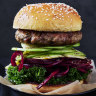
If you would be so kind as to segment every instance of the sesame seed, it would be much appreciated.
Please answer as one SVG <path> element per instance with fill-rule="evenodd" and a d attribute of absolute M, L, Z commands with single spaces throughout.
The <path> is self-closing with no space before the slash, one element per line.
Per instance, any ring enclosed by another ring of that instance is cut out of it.
<path fill-rule="evenodd" d="M 28 10 L 28 7 L 25 9 Z"/>
<path fill-rule="evenodd" d="M 67 14 L 71 13 L 69 12 L 65 13 Z"/>
<path fill-rule="evenodd" d="M 67 10 L 64 11 L 67 12 Z"/>
<path fill-rule="evenodd" d="M 24 11 L 25 11 L 25 9 L 21 10 Z"/>
<path fill-rule="evenodd" d="M 57 15 L 56 18 L 59 18 Z"/>
<path fill-rule="evenodd" d="M 30 9 L 31 11 L 33 7 L 30 7 Z"/>
<path fill-rule="evenodd" d="M 52 6 L 52 9 L 54 9 L 54 6 Z"/>
<path fill-rule="evenodd" d="M 69 12 L 72 13 L 74 11 L 72 10 Z"/>
<path fill-rule="evenodd" d="M 37 21 L 37 16 L 36 19 Z"/>
<path fill-rule="evenodd" d="M 62 8 L 59 9 L 62 10 Z"/>
<path fill-rule="evenodd" d="M 50 14 L 47 15 L 50 16 Z"/>
<path fill-rule="evenodd" d="M 55 20 L 57 18 L 52 18 Z"/>
<path fill-rule="evenodd" d="M 49 7 L 45 8 L 48 9 L 48 8 Z"/>
<path fill-rule="evenodd" d="M 47 15 L 46 13 L 45 15 Z"/>
<path fill-rule="evenodd" d="M 35 16 L 30 16 L 33 18 Z"/>
<path fill-rule="evenodd" d="M 70 17 L 68 14 L 68 19 Z"/>
<path fill-rule="evenodd" d="M 72 23 L 72 18 L 71 21 Z"/>
<path fill-rule="evenodd" d="M 33 7 L 30 7 L 29 12 L 31 12 L 32 8 Z"/>
<path fill-rule="evenodd" d="M 37 8 L 35 5 L 35 10 Z"/>
<path fill-rule="evenodd" d="M 49 19 L 46 19 L 47 22 Z"/>
<path fill-rule="evenodd" d="M 52 12 L 54 15 L 54 10 Z"/>
<path fill-rule="evenodd" d="M 44 10 L 43 7 L 42 10 Z"/>

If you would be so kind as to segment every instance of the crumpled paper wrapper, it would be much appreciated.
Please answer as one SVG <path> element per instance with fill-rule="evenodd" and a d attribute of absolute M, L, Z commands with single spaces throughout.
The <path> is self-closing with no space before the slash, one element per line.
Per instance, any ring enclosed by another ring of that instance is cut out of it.
<path fill-rule="evenodd" d="M 26 84 L 14 85 L 11 83 L 6 79 L 1 76 L 0 77 L 0 83 L 12 88 L 17 90 L 20 91 L 31 94 L 35 94 L 48 95 L 57 95 L 70 94 L 79 93 L 90 90 L 96 88 L 96 71 L 94 62 L 92 59 L 92 64 L 91 64 L 93 67 L 92 73 L 88 76 L 87 80 L 88 84 L 81 84 L 77 79 L 76 81 L 72 83 L 57 89 L 56 90 L 45 93 L 42 93 L 39 91 L 34 87 L 30 84 Z"/>

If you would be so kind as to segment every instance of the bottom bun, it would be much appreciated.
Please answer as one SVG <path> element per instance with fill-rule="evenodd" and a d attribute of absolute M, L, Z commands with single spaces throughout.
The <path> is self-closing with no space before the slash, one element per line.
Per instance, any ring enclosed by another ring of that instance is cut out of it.
<path fill-rule="evenodd" d="M 42 86 L 39 90 L 40 92 L 44 93 L 48 92 L 53 91 L 64 86 L 69 85 L 67 84 L 63 84 L 61 85 L 51 85 L 47 86 L 49 85 Z M 31 84 L 35 87 L 37 87 L 39 85 L 37 84 Z M 79 82 L 82 84 L 85 82 L 82 80 Z"/>

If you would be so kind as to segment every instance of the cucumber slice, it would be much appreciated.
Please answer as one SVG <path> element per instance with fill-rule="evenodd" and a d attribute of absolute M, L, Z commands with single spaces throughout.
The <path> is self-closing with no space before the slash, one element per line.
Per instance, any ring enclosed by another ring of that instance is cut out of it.
<path fill-rule="evenodd" d="M 75 43 L 77 44 L 72 45 L 72 47 L 76 47 L 80 46 L 80 43 Z"/>
<path fill-rule="evenodd" d="M 80 46 L 80 43 L 75 43 L 77 44 L 71 45 L 59 46 L 51 46 L 43 47 L 41 48 L 53 49 L 66 49 L 74 47 L 76 47 Z"/>
<path fill-rule="evenodd" d="M 76 58 L 85 59 L 86 57 L 82 55 L 78 56 L 80 55 L 76 55 L 66 54 L 63 56 L 67 57 Z"/>
<path fill-rule="evenodd" d="M 76 52 L 77 51 L 71 49 L 69 50 L 54 50 L 56 51 L 52 50 L 54 51 L 49 51 L 49 54 L 63 54 L 71 52 L 72 53 Z"/>
<path fill-rule="evenodd" d="M 85 54 L 75 51 L 76 52 L 66 52 L 61 54 L 59 53 L 46 53 L 48 52 L 39 53 L 31 54 L 33 55 L 29 54 L 30 55 L 27 54 L 23 57 L 27 58 L 35 58 L 48 59 L 62 57 L 68 57 L 79 58 L 83 58 L 81 59 L 86 58 L 85 55 Z"/>
<path fill-rule="evenodd" d="M 42 53 L 38 53 L 40 54 L 36 53 L 38 54 L 26 55 L 23 57 L 27 58 L 31 58 L 38 57 L 39 55 L 39 57 L 46 54 Z"/>
<path fill-rule="evenodd" d="M 61 57 L 65 57 L 63 55 L 57 54 L 49 54 L 51 55 L 45 54 L 47 55 L 36 56 L 38 57 L 34 57 L 32 58 L 41 59 L 49 59 Z"/>
<path fill-rule="evenodd" d="M 50 49 L 37 48 L 30 49 L 26 49 L 13 47 L 11 50 L 16 51 L 31 51 L 29 52 L 34 51 L 32 52 L 36 51 L 40 51 L 38 52 L 43 51 L 49 51 Z"/>
<path fill-rule="evenodd" d="M 27 58 L 31 58 L 44 59 L 49 59 L 61 57 L 65 57 L 78 58 L 84 59 L 87 58 L 83 55 L 77 55 L 71 54 L 73 55 L 69 54 L 60 54 L 62 55 L 58 54 L 48 54 L 44 55 L 30 55 L 25 57 Z"/>
<path fill-rule="evenodd" d="M 78 43 L 71 45 L 59 46 L 38 46 L 29 44 L 23 43 L 21 43 L 21 46 L 25 49 L 29 49 L 33 48 L 31 49 L 36 48 L 49 49 L 66 49 L 74 47 L 76 47 L 80 46 L 80 43 Z"/>
<path fill-rule="evenodd" d="M 46 58 L 44 59 L 49 58 L 47 59 L 62 57 L 66 57 L 81 58 L 86 58 L 85 54 L 73 48 L 73 47 L 77 47 L 80 46 L 80 43 L 77 43 L 73 45 L 59 46 L 48 46 L 44 47 L 43 45 L 43 47 L 29 48 L 31 49 L 25 48 L 26 49 L 22 48 L 18 48 L 14 47 L 10 50 L 17 51 L 24 51 L 23 54 L 25 58 L 44 58 L 42 59 Z"/>
<path fill-rule="evenodd" d="M 66 57 L 79 58 L 85 59 L 86 57 L 87 56 L 83 53 L 78 51 L 74 53 L 65 53 L 64 56 Z"/>

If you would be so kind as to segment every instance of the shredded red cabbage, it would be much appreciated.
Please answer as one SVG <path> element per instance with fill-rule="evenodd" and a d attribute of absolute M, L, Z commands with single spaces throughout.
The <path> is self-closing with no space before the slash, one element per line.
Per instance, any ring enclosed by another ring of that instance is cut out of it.
<path fill-rule="evenodd" d="M 44 85 L 53 77 L 59 72 L 59 69 L 56 70 L 49 75 L 48 78 L 45 79 L 42 83 L 37 86 L 37 89 L 39 89 Z"/>
<path fill-rule="evenodd" d="M 86 71 L 93 68 L 94 67 L 89 64 L 91 64 L 91 60 L 87 59 L 72 58 L 68 58 L 64 57 L 62 58 L 48 59 L 47 60 L 43 59 L 32 59 L 34 58 L 30 59 L 26 59 L 28 58 L 24 59 L 24 63 L 27 64 L 31 65 L 32 68 L 33 65 L 40 66 L 47 68 L 49 70 L 51 70 L 53 68 L 54 70 L 54 67 L 61 68 L 65 67 L 63 68 L 67 67 L 68 68 L 69 67 L 76 68 L 80 71 L 85 73 Z"/>
<path fill-rule="evenodd" d="M 18 71 L 20 71 L 23 67 L 24 62 L 23 53 L 20 51 L 16 51 L 16 53 L 15 51 L 11 57 L 11 62 L 12 66 L 16 66 L 16 62 L 14 61 L 16 61 L 16 57 L 20 55 L 21 57 L 21 62 L 18 67 Z"/>
<path fill-rule="evenodd" d="M 23 64 L 23 66 L 27 69 L 31 68 L 33 66 L 29 64 Z"/>
<path fill-rule="evenodd" d="M 67 67 L 67 70 L 63 72 L 57 74 L 56 77 L 61 77 L 65 75 L 69 72 L 69 67 Z"/>
<path fill-rule="evenodd" d="M 52 63 L 50 65 L 46 65 L 43 67 L 50 67 L 55 66 L 61 63 L 63 59 L 59 60 L 58 62 Z"/>
<path fill-rule="evenodd" d="M 11 62 L 12 66 L 16 66 L 15 60 L 18 55 L 21 55 L 22 59 L 21 57 L 21 62 L 19 66 L 18 71 L 20 71 L 23 67 L 23 66 L 27 69 L 35 65 L 38 66 L 44 67 L 48 69 L 48 72 L 52 72 L 55 66 L 56 67 L 60 69 L 64 67 L 65 68 L 66 66 L 68 70 L 70 67 L 75 68 L 76 68 L 80 71 L 86 73 L 87 71 L 88 70 L 93 68 L 94 67 L 89 64 L 91 64 L 91 60 L 87 59 L 72 58 L 67 58 L 65 57 L 61 58 L 47 59 L 36 59 L 32 58 L 32 59 L 27 58 L 23 58 L 23 53 L 19 51 L 17 51 L 14 53 L 13 54 L 11 58 Z M 62 73 L 63 74 L 64 73 L 65 75 L 66 71 L 65 69 Z M 62 74 L 61 76 L 63 76 Z"/>
<path fill-rule="evenodd" d="M 81 68 L 77 68 L 78 70 L 84 73 L 87 73 L 87 71 Z"/>
<path fill-rule="evenodd" d="M 41 64 L 44 65 L 48 64 L 49 65 L 53 63 L 57 62 L 57 59 L 36 59 L 30 58 L 32 59 L 28 58 L 24 58 L 24 63 L 33 64 L 39 64 L 37 65 Z"/>

